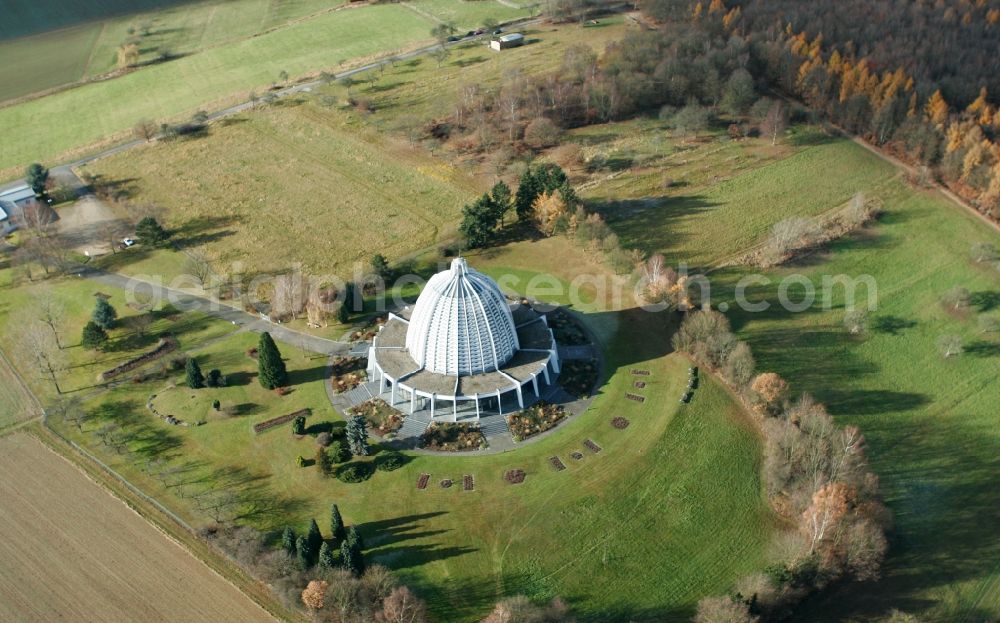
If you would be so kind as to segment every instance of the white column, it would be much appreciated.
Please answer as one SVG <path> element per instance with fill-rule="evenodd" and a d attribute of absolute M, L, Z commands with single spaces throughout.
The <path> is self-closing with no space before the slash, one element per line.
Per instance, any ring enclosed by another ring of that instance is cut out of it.
<path fill-rule="evenodd" d="M 538 385 L 537 374 L 532 376 L 532 382 L 535 395 L 536 393 L 536 398 L 540 398 L 539 386 Z"/>
<path fill-rule="evenodd" d="M 548 366 L 548 361 L 545 366 L 542 370 L 545 378 L 545 381 L 547 385 L 551 385 L 551 380 L 550 378 Z"/>
<path fill-rule="evenodd" d="M 480 406 L 479 402 L 478 393 L 476 393 L 474 397 L 476 408 L 476 418 L 478 422 L 480 418 Z"/>
<path fill-rule="evenodd" d="M 496 393 L 496 395 L 498 402 L 498 410 L 501 417 L 503 416 L 502 407 L 502 403 L 500 390 L 498 389 Z"/>
<path fill-rule="evenodd" d="M 457 423 L 457 405 L 458 401 L 457 397 L 453 397 L 453 421 Z"/>
<path fill-rule="evenodd" d="M 431 416 L 432 420 L 433 420 L 435 413 L 435 395 L 433 392 L 430 397 L 430 402 L 431 400 L 430 406 Z"/>
<path fill-rule="evenodd" d="M 397 388 L 397 382 L 393 382 L 391 387 L 391 391 L 390 406 L 394 406 L 396 402 Z"/>
<path fill-rule="evenodd" d="M 524 409 L 524 404 L 521 386 L 517 384 L 516 391 L 518 404 L 521 409 Z"/>
<path fill-rule="evenodd" d="M 386 387 L 386 377 L 384 372 L 379 369 L 380 373 L 379 378 L 379 391 L 380 395 L 385 393 Z"/>
<path fill-rule="evenodd" d="M 416 392 L 413 388 L 410 391 L 410 412 L 411 416 L 415 411 Z"/>

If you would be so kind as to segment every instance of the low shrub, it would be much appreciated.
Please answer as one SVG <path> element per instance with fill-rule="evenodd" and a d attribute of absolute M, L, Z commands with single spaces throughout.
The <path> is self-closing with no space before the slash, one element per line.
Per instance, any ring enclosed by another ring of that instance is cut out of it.
<path fill-rule="evenodd" d="M 406 457 L 402 454 L 396 451 L 389 451 L 379 454 L 375 460 L 376 469 L 387 472 L 396 470 L 404 465 L 406 461 Z"/>
<path fill-rule="evenodd" d="M 340 466 L 335 473 L 336 477 L 343 482 L 348 483 L 360 483 L 370 478 L 373 472 L 372 464 L 368 462 L 352 462 Z"/>
<path fill-rule="evenodd" d="M 402 427 L 404 415 L 381 399 L 375 398 L 357 405 L 349 410 L 349 415 L 360 415 L 367 421 L 371 432 L 377 435 L 382 436 L 398 431 Z"/>
<path fill-rule="evenodd" d="M 205 379 L 205 385 L 210 388 L 225 387 L 227 384 L 226 378 L 224 377 L 219 369 L 211 369 Z"/>
<path fill-rule="evenodd" d="M 349 460 L 352 456 L 348 446 L 346 442 L 338 440 L 331 443 L 328 450 L 331 460 L 335 463 L 343 463 Z"/>
<path fill-rule="evenodd" d="M 430 425 L 420 437 L 419 443 L 421 447 L 429 450 L 454 452 L 459 451 L 468 451 L 483 449 L 487 446 L 486 440 L 479 426 L 475 424 L 459 423 L 439 423 L 435 422 Z"/>
<path fill-rule="evenodd" d="M 316 438 L 317 444 L 322 447 L 328 447 L 333 441 L 333 436 L 328 432 L 325 431 L 318 434 Z"/>
<path fill-rule="evenodd" d="M 514 441 L 518 442 L 554 428 L 566 415 L 565 409 L 561 405 L 557 405 L 541 402 L 525 410 L 507 416 L 507 422 Z"/>

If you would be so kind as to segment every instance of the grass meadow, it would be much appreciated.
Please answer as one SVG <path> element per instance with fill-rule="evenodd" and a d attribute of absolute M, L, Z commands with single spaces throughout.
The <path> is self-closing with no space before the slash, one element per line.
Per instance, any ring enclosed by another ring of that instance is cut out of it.
<path fill-rule="evenodd" d="M 119 0 L 104 0 L 68 6 L 59 2 L 14 2 L 15 6 L 4 8 L 17 18 L 6 20 L 0 31 L 0 80 L 6 87 L 0 97 L 1 102 L 103 74 L 116 69 L 118 48 L 133 37 L 140 49 L 139 63 L 154 63 L 164 51 L 174 55 L 186 55 L 253 36 L 335 8 L 339 3 L 326 0 L 296 0 L 292 2 L 279 2 L 275 0 L 237 0 L 126 2 Z"/>
<path fill-rule="evenodd" d="M 355 262 L 366 266 L 375 251 L 395 259 L 452 237 L 463 206 L 480 190 L 477 182 L 461 171 L 403 142 L 386 138 L 310 101 L 294 101 L 249 113 L 212 126 L 209 137 L 144 146 L 88 165 L 84 170 L 109 182 L 122 182 L 134 203 L 158 205 L 167 226 L 178 229 L 187 246 L 202 246 L 223 273 L 233 261 L 241 261 L 248 272 L 285 271 L 298 262 L 310 273 L 350 275 Z M 182 232 L 187 227 L 198 230 L 188 237 Z"/>
<path fill-rule="evenodd" d="M 338 70 L 344 62 L 400 50 L 427 40 L 433 22 L 399 5 L 377 5 L 327 13 L 269 32 L 168 62 L 153 65 L 112 80 L 93 83 L 0 109 L 0 128 L 6 139 L 0 162 L 0 180 L 13 176 L 31 161 L 54 162 L 93 148 L 96 144 L 124 138 L 136 122 L 145 118 L 160 122 L 186 117 L 201 109 L 209 110 L 245 100 L 252 89 L 261 90 L 278 81 L 282 71 L 295 76 L 325 69 Z M 367 33 L 364 37 L 354 36 L 359 32 Z"/>
<path fill-rule="evenodd" d="M 1000 356 L 1000 336 L 978 331 L 976 315 L 987 314 L 1000 318 L 1000 270 L 970 261 L 969 246 L 975 242 L 1000 243 L 1000 236 L 937 195 L 913 190 L 898 182 L 885 190 L 886 212 L 877 225 L 795 265 L 768 273 L 774 283 L 749 290 L 749 300 L 775 300 L 777 279 L 800 273 L 818 284 L 824 275 L 870 275 L 878 285 L 878 309 L 871 314 L 870 330 L 864 339 L 850 338 L 842 328 L 845 298 L 843 289 L 835 288 L 829 312 L 818 302 L 802 314 L 774 310 L 759 314 L 737 313 L 731 316 L 741 336 L 750 341 L 761 367 L 777 371 L 790 380 L 794 391 L 813 393 L 841 423 L 857 424 L 867 437 L 870 458 L 880 477 L 897 525 L 884 579 L 875 586 L 849 587 L 816 605 L 811 617 L 824 621 L 843 620 L 848 614 L 881 614 L 887 604 L 916 611 L 926 610 L 932 620 L 973 621 L 995 618 L 1000 612 L 1000 575 L 995 563 L 1000 556 L 1000 496 L 993 484 L 1000 465 L 1000 445 L 996 407 L 1000 402 L 996 373 Z M 971 308 L 958 314 L 943 309 L 941 295 L 957 285 L 972 292 Z M 938 352 L 937 341 L 948 333 L 961 336 L 966 352 L 947 360 Z M 723 284 L 744 274 L 736 270 L 721 277 Z M 800 300 L 794 288 L 791 299 Z"/>

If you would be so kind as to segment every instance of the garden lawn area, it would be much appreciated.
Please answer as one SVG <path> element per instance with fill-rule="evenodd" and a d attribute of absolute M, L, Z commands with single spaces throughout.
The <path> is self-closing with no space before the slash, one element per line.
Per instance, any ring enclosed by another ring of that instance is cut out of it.
<path fill-rule="evenodd" d="M 379 252 L 394 260 L 453 236 L 462 207 L 481 189 L 461 171 L 399 141 L 390 140 L 355 124 L 336 110 L 329 110 L 304 99 L 247 113 L 211 127 L 208 137 L 146 145 L 86 166 L 84 171 L 109 181 L 126 180 L 131 201 L 159 206 L 165 225 L 178 231 L 177 240 L 187 246 L 201 246 L 221 274 L 228 273 L 231 262 L 242 261 L 245 272 L 284 271 L 299 263 L 311 274 L 337 274 L 349 279 L 356 261 L 367 267 L 372 254 Z"/>
<path fill-rule="evenodd" d="M 610 378 L 587 412 L 563 426 L 554 434 L 506 454 L 480 456 L 412 455 L 405 466 L 393 472 L 377 472 L 364 484 L 348 484 L 322 477 L 314 466 L 297 467 L 296 457 L 313 458 L 315 442 L 291 435 L 290 423 L 254 436 L 251 424 L 307 406 L 315 410 L 306 425 L 316 432 L 342 420 L 329 408 L 320 376 L 326 361 L 313 360 L 290 346 L 278 343 L 292 375 L 292 393 L 283 397 L 262 390 L 251 377 L 256 365 L 243 353 L 257 338 L 242 333 L 194 350 L 203 371 L 216 367 L 237 379 L 230 388 L 191 391 L 181 387 L 160 392 L 154 403 L 162 414 L 172 410 L 198 417 L 217 395 L 222 402 L 254 405 L 241 415 L 210 415 L 203 427 L 170 427 L 141 410 L 135 428 L 164 429 L 177 465 L 192 464 L 192 480 L 212 473 L 208 482 L 227 482 L 257 502 L 244 520 L 266 530 L 289 523 L 302 530 L 313 516 L 324 526 L 330 503 L 337 501 L 348 523 L 360 525 L 370 561 L 386 563 L 427 600 L 436 621 L 473 621 L 482 618 L 499 596 L 522 593 L 536 599 L 567 597 L 581 621 L 633 620 L 648 621 L 689 617 L 701 595 L 727 590 L 735 578 L 766 565 L 766 548 L 777 523 L 761 494 L 759 438 L 725 390 L 707 378 L 689 406 L 677 403 L 687 380 L 687 359 L 669 353 L 669 323 L 665 317 L 635 311 L 590 313 L 607 349 Z M 139 468 L 145 447 L 135 443 L 136 459 L 103 448 L 91 434 L 56 423 L 60 430 L 88 446 L 147 491 L 197 524 L 208 523 L 189 487 L 165 486 Z M 147 385 L 121 385 L 101 400 L 106 403 L 137 403 L 153 390 Z M 650 370 L 643 404 L 626 400 L 634 366 Z M 443 478 L 460 483 L 466 473 L 475 477 L 475 492 L 440 488 Z M 527 259 L 528 249 L 493 257 L 491 271 L 505 272 L 502 261 Z M 517 468 L 527 471 L 525 483 L 511 486 L 502 479 L 504 471 Z M 622 432 L 610 426 L 612 417 L 627 416 L 632 425 Z M 431 474 L 429 488 L 420 492 L 415 486 L 421 473 Z M 556 473 L 548 461 L 558 455 L 568 468 Z M 584 447 L 589 438 L 602 448 L 598 454 Z M 581 461 L 569 457 L 575 450 L 585 454 Z M 605 580 L 595 587 L 595 573 Z"/>
<path fill-rule="evenodd" d="M 53 278 L 44 282 L 31 284 L 22 281 L 12 286 L 12 271 L 0 269 L 0 289 L 4 301 L 0 308 L 0 346 L 33 392 L 45 403 L 57 396 L 49 381 L 40 377 L 30 366 L 28 357 L 19 347 L 17 340 L 21 324 L 33 318 L 36 296 L 49 296 L 65 309 L 65 320 L 61 325 L 60 336 L 67 368 L 58 376 L 64 394 L 86 396 L 97 387 L 99 374 L 154 348 L 159 335 L 170 333 L 179 341 L 178 353 L 194 344 L 219 337 L 233 331 L 230 324 L 197 312 L 174 314 L 160 310 L 152 312 L 153 320 L 140 337 L 127 328 L 127 319 L 139 314 L 126 306 L 125 292 L 77 277 Z M 103 352 L 84 349 L 80 344 L 82 328 L 91 318 L 98 291 L 110 296 L 109 303 L 118 311 L 118 326 L 110 331 L 107 350 Z M 128 379 L 135 373 L 122 375 L 121 379 Z M 167 361 L 170 354 L 158 361 Z"/>
<path fill-rule="evenodd" d="M 274 0 L 150 1 L 104 0 L 68 5 L 64 2 L 19 0 L 4 5 L 8 19 L 0 28 L 0 56 L 6 61 L 0 67 L 0 80 L 6 87 L 0 97 L 0 102 L 104 73 L 116 69 L 117 49 L 133 36 L 140 49 L 139 63 L 152 62 L 165 50 L 175 55 L 186 55 L 248 37 L 335 8 L 339 3 L 322 0 L 296 0 L 292 2 L 278 2 Z"/>
<path fill-rule="evenodd" d="M 970 246 L 980 241 L 1000 246 L 1000 235 L 936 193 L 915 190 L 897 181 L 886 187 L 885 213 L 874 226 L 790 267 L 768 272 L 773 284 L 749 289 L 748 299 L 776 301 L 776 281 L 791 274 L 803 274 L 818 286 L 823 275 L 872 275 L 878 286 L 878 309 L 871 314 L 869 334 L 863 339 L 849 337 L 843 327 L 844 288 L 835 288 L 831 310 L 824 312 L 820 298 L 807 312 L 794 314 L 775 308 L 760 314 L 730 313 L 740 337 L 750 341 L 760 369 L 777 371 L 789 380 L 794 391 L 812 393 L 843 424 L 858 424 L 867 439 L 868 453 L 895 518 L 896 528 L 883 580 L 877 584 L 845 587 L 813 605 L 805 618 L 818 621 L 843 621 L 852 616 L 875 617 L 884 615 L 889 606 L 920 613 L 926 620 L 979 621 L 1000 617 L 1000 491 L 995 484 L 1000 468 L 1000 387 L 1000 335 L 977 330 L 978 313 L 1000 318 L 1000 270 L 970 260 Z M 970 310 L 960 313 L 947 312 L 940 303 L 943 294 L 958 285 L 972 292 Z M 936 343 L 946 333 L 961 336 L 966 352 L 945 360 Z M 713 286 L 731 285 L 744 271 L 713 275 Z M 791 288 L 790 299 L 799 301 L 801 289 Z M 863 304 L 866 290 L 861 288 L 856 298 Z"/>
<path fill-rule="evenodd" d="M 710 133 L 693 143 L 670 137 L 667 130 L 652 121 L 642 126 L 648 141 L 628 140 L 633 130 L 624 124 L 624 138 L 619 137 L 618 126 L 597 126 L 573 134 L 573 139 L 584 143 L 611 143 L 601 149 L 613 167 L 617 160 L 630 171 L 586 187 L 581 193 L 591 208 L 601 213 L 626 248 L 638 248 L 647 253 L 663 253 L 672 265 L 684 262 L 691 266 L 705 266 L 746 249 L 766 239 L 773 225 L 784 218 L 816 216 L 845 204 L 858 190 L 876 198 L 896 174 L 894 167 L 847 139 L 824 136 L 816 126 L 796 126 L 787 144 L 772 147 L 768 140 L 750 139 L 735 142 L 720 133 Z M 672 188 L 662 188 L 665 178 L 674 181 Z"/>
<path fill-rule="evenodd" d="M 0 160 L 0 180 L 20 174 L 22 168 L 32 161 L 54 162 L 81 152 L 99 142 L 124 138 L 136 122 L 145 118 L 160 122 L 187 117 L 199 109 L 209 110 L 246 100 L 250 90 L 264 88 L 278 81 L 283 70 L 292 77 L 325 69 L 337 70 L 346 60 L 359 59 L 412 47 L 427 39 L 432 22 L 398 5 L 376 5 L 326 13 L 282 28 L 165 63 L 153 65 L 113 80 L 89 84 L 0 110 L 0 129 L 6 140 Z"/>

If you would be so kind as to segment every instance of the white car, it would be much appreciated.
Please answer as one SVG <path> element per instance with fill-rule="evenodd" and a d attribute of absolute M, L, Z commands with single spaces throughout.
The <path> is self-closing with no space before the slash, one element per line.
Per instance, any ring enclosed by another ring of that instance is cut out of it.
<path fill-rule="evenodd" d="M 122 241 L 123 246 L 127 248 L 132 246 L 136 243 L 133 239 L 129 238 L 124 238 Z"/>

